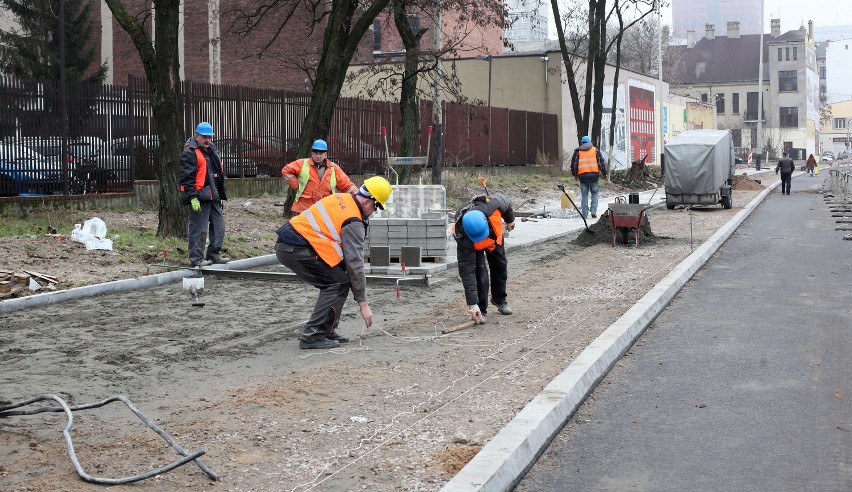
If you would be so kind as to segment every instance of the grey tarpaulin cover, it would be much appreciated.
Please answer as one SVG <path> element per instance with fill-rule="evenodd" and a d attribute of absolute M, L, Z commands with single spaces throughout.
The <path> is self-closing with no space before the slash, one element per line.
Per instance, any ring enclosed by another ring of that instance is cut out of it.
<path fill-rule="evenodd" d="M 732 137 L 729 130 L 690 130 L 682 132 L 665 145 L 664 153 L 665 157 L 665 191 L 669 194 L 708 194 L 717 193 L 722 185 L 735 173 L 735 166 Z"/>

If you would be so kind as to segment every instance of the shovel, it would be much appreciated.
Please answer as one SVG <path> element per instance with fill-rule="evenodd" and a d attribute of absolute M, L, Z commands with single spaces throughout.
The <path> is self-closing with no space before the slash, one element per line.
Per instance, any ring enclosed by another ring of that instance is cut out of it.
<path fill-rule="evenodd" d="M 557 188 L 562 191 L 583 220 L 585 226 L 585 230 L 591 233 L 596 232 L 589 228 L 586 220 L 583 216 L 580 210 L 573 201 L 570 196 L 565 190 L 564 185 L 560 184 L 557 184 Z"/>

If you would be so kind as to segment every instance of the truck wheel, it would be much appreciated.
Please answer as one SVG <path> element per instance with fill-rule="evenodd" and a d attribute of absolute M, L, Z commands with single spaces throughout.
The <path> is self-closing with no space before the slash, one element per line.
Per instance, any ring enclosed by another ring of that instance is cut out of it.
<path fill-rule="evenodd" d="M 722 205 L 724 209 L 731 209 L 732 207 L 732 197 L 729 195 L 722 197 Z"/>

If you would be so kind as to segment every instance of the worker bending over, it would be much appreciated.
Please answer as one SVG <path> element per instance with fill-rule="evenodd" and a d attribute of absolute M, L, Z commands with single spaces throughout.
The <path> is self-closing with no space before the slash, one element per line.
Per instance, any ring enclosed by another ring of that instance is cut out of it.
<path fill-rule="evenodd" d="M 384 178 L 376 176 L 367 179 L 355 194 L 334 194 L 320 200 L 277 230 L 278 238 L 275 248 L 277 259 L 306 282 L 320 290 L 313 311 L 300 336 L 300 349 L 324 349 L 333 348 L 350 341 L 336 332 L 343 306 L 351 288 L 355 300 L 359 305 L 360 313 L 368 328 L 372 325 L 372 313 L 366 297 L 366 282 L 364 268 L 364 246 L 369 217 L 378 209 L 383 209 L 392 192 L 391 184 Z"/>
<path fill-rule="evenodd" d="M 508 274 L 507 269 L 508 265 L 504 244 L 504 221 L 506 231 L 513 231 L 515 216 L 508 198 L 502 195 L 496 194 L 489 196 L 478 196 L 458 210 L 454 227 L 454 235 L 457 242 L 457 257 L 459 274 L 462 280 L 468 312 L 476 324 L 485 323 L 489 298 L 489 268 L 490 272 L 491 301 L 502 315 L 511 315 L 512 311 L 506 300 L 507 295 L 506 290 Z"/>

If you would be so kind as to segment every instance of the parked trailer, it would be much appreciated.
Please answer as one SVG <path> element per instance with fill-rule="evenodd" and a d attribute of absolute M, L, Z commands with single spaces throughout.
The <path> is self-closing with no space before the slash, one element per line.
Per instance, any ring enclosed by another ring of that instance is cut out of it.
<path fill-rule="evenodd" d="M 665 145 L 665 180 L 666 204 L 668 209 L 673 209 L 677 206 L 704 205 L 720 204 L 726 209 L 732 208 L 732 177 L 735 172 L 735 161 L 733 141 L 729 130 L 689 130 L 679 134 Z"/>

